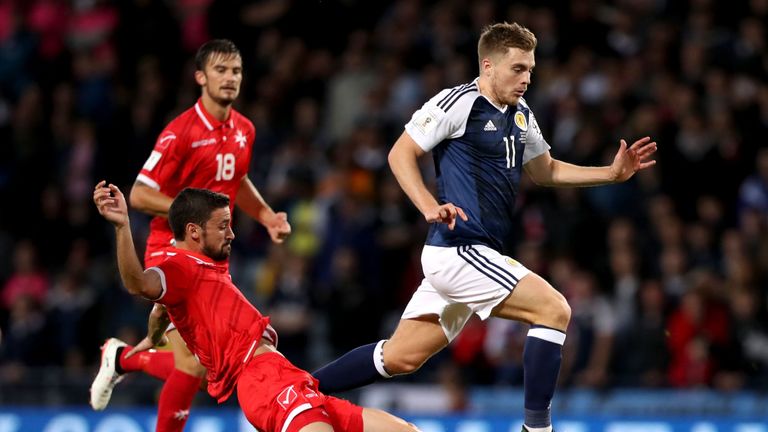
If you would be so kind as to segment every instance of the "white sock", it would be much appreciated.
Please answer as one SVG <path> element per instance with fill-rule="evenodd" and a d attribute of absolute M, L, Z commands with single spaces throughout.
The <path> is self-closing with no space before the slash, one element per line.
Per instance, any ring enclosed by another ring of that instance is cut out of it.
<path fill-rule="evenodd" d="M 533 428 L 528 426 L 524 426 L 527 431 L 532 432 L 552 432 L 552 427 L 551 425 L 546 427 L 540 428 Z"/>

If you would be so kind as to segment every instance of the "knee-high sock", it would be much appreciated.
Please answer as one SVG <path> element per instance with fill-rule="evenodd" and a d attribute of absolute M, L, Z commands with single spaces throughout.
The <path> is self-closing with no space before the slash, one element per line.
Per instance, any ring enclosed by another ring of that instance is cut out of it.
<path fill-rule="evenodd" d="M 185 373 L 175 368 L 163 386 L 160 396 L 156 429 L 156 432 L 182 432 L 189 416 L 189 411 L 202 379 Z"/>
<path fill-rule="evenodd" d="M 525 426 L 532 428 L 549 428 L 551 424 L 551 416 L 550 407 L 559 374 L 562 356 L 562 346 L 565 340 L 565 332 L 537 325 L 533 325 L 529 331 L 526 339 L 523 357 L 524 368 Z"/>
<path fill-rule="evenodd" d="M 382 379 L 391 377 L 384 368 L 383 353 L 384 339 L 380 342 L 362 346 L 354 349 L 345 354 L 341 357 L 325 366 L 313 372 L 313 376 L 319 381 L 319 390 L 324 393 L 329 394 L 348 390 L 360 387 Z"/>
<path fill-rule="evenodd" d="M 151 350 L 138 353 L 126 359 L 125 355 L 134 347 L 128 346 L 118 350 L 117 372 L 122 373 L 139 371 L 143 371 L 148 374 L 163 381 L 167 380 L 169 376 L 174 369 L 174 361 L 172 351 L 159 351 Z"/>

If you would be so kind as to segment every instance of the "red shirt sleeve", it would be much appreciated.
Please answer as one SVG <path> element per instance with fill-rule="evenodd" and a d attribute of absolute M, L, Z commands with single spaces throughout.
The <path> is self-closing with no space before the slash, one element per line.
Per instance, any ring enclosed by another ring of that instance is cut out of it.
<path fill-rule="evenodd" d="M 170 125 L 159 135 L 153 150 L 143 166 L 137 178 L 140 181 L 157 190 L 163 190 L 163 186 L 173 177 L 178 174 L 179 167 L 183 165 L 183 157 L 185 153 L 186 141 L 183 136 L 179 135 L 175 132 L 173 127 Z"/>
<path fill-rule="evenodd" d="M 187 290 L 191 284 L 185 283 L 194 270 L 189 265 L 185 265 L 184 261 L 175 257 L 171 257 L 155 267 L 151 267 L 147 270 L 157 271 L 160 274 L 163 291 L 161 295 L 155 302 L 165 305 L 174 305 L 179 303 L 185 299 Z"/>

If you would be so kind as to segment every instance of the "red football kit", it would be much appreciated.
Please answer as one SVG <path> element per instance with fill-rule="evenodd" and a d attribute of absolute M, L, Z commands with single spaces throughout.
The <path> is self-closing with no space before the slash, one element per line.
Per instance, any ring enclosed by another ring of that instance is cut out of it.
<path fill-rule="evenodd" d="M 152 152 L 138 175 L 136 180 L 173 198 L 185 187 L 204 188 L 227 195 L 230 199 L 230 211 L 234 209 L 235 199 L 243 178 L 248 173 L 256 129 L 250 121 L 235 110 L 231 108 L 229 118 L 221 123 L 206 111 L 200 99 L 195 105 L 171 121 L 159 136 Z M 151 223 L 144 260 L 147 267 L 159 264 L 165 257 L 164 250 L 172 244 L 173 235 L 165 217 L 154 217 Z"/>
<path fill-rule="evenodd" d="M 237 387 L 238 399 L 246 417 L 256 428 L 265 432 L 294 431 L 311 422 L 326 422 L 344 431 L 363 432 L 362 408 L 346 401 L 324 395 L 317 390 L 317 381 L 308 373 L 294 366 L 279 353 L 252 355 L 263 337 L 276 345 L 276 335 L 269 325 L 269 318 L 262 315 L 242 294 L 232 282 L 225 262 L 215 262 L 205 255 L 172 247 L 166 250 L 166 259 L 161 263 L 148 269 L 160 273 L 163 291 L 157 302 L 166 306 L 169 316 L 190 350 L 207 370 L 208 393 L 220 402 L 225 401 Z"/>

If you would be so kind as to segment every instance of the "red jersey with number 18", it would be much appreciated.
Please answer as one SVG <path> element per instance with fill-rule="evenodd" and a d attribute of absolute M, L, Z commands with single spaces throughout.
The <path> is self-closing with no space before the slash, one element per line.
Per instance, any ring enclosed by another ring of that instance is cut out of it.
<path fill-rule="evenodd" d="M 205 188 L 228 195 L 230 199 L 230 211 L 234 207 L 236 195 L 243 177 L 247 175 L 250 163 L 255 132 L 253 124 L 245 117 L 233 109 L 230 110 L 230 117 L 221 123 L 206 111 L 200 99 L 196 104 L 170 122 L 158 137 L 154 148 L 139 174 L 137 180 L 173 198 L 185 187 Z M 148 265 L 158 261 L 151 258 L 165 254 L 161 251 L 170 246 L 173 236 L 166 218 L 156 216 L 151 222 L 144 262 Z"/>
<path fill-rule="evenodd" d="M 265 337 L 275 345 L 276 336 L 268 330 L 269 319 L 261 314 L 232 283 L 226 263 L 213 261 L 205 255 L 177 248 L 169 248 L 166 253 L 167 259 L 156 266 L 148 269 L 160 273 L 163 292 L 155 302 L 165 305 L 172 321 L 190 350 L 207 370 L 208 392 L 221 403 L 230 396 L 243 369 L 251 360 L 261 338 Z"/>

